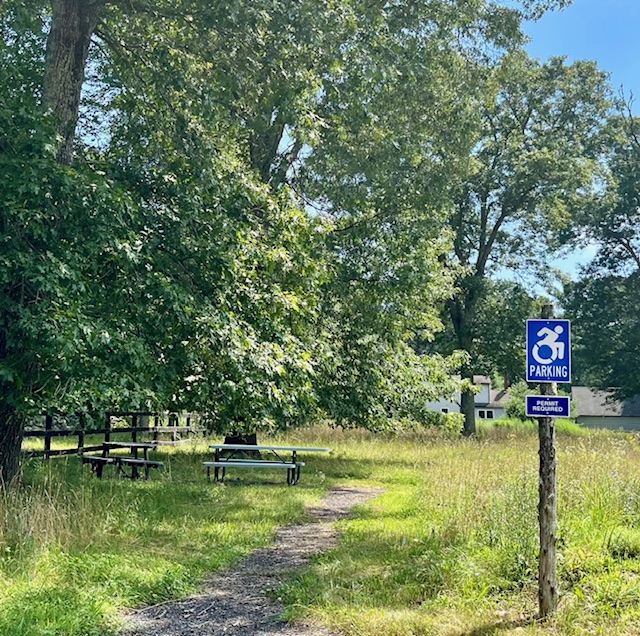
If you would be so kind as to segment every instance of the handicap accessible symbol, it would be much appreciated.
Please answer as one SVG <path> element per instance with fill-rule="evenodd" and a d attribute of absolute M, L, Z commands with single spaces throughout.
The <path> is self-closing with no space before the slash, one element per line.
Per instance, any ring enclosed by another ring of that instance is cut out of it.
<path fill-rule="evenodd" d="M 561 325 L 557 325 L 553 330 L 547 327 L 543 327 L 536 335 L 542 338 L 533 346 L 532 353 L 533 358 L 540 364 L 548 365 L 555 361 L 564 359 L 565 351 L 565 343 L 557 341 L 559 335 L 563 333 L 564 329 Z M 540 349 L 545 346 L 550 350 L 550 357 L 545 358 L 540 355 Z"/>

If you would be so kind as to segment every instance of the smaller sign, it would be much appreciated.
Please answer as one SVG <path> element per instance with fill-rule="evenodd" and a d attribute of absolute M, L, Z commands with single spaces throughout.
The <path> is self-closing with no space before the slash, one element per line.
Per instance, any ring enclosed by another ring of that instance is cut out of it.
<path fill-rule="evenodd" d="M 526 415 L 532 417 L 557 417 L 566 418 L 570 417 L 570 400 L 568 396 L 526 396 Z"/>

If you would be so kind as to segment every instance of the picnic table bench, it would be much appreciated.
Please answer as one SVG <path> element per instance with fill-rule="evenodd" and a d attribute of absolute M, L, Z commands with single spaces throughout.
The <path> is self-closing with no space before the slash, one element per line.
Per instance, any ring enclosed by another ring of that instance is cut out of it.
<path fill-rule="evenodd" d="M 211 479 L 211 468 L 214 468 L 214 481 L 223 482 L 228 468 L 264 468 L 287 469 L 287 485 L 294 485 L 299 482 L 301 469 L 306 463 L 298 460 L 297 453 L 302 452 L 332 452 L 331 448 L 291 446 L 233 444 L 213 444 L 208 447 L 216 451 L 214 461 L 207 461 L 203 463 L 207 470 L 207 478 Z M 259 457 L 246 458 L 241 456 L 246 451 L 267 454 L 267 458 Z"/>
<path fill-rule="evenodd" d="M 103 450 L 101 455 L 83 455 L 82 460 L 83 464 L 90 463 L 92 470 L 98 478 L 102 477 L 104 466 L 109 465 L 116 465 L 118 475 L 124 474 L 132 479 L 136 479 L 140 477 L 139 468 L 144 469 L 144 478 L 148 479 L 151 468 L 163 468 L 163 462 L 159 461 L 150 460 L 149 455 L 149 450 L 156 450 L 159 445 L 155 442 L 103 442 Z M 119 449 L 130 449 L 133 456 L 117 455 L 111 455 L 109 451 Z M 132 472 L 127 475 L 123 467 L 129 467 Z M 138 457 L 139 451 L 143 451 L 143 458 Z"/>

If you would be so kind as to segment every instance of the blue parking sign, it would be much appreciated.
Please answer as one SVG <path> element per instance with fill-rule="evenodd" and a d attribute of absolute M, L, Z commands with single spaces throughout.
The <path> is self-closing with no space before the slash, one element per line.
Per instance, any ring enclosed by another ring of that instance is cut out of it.
<path fill-rule="evenodd" d="M 552 383 L 550 382 L 571 383 L 570 320 L 549 320 L 537 319 L 527 321 L 527 340 L 526 381 L 531 382 Z"/>

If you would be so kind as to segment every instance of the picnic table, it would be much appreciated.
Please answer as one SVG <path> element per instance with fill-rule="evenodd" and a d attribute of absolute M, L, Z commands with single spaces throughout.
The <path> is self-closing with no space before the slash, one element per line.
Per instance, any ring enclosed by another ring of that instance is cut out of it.
<path fill-rule="evenodd" d="M 83 463 L 90 463 L 92 470 L 98 478 L 102 477 L 104 466 L 109 465 L 115 465 L 117 468 L 118 475 L 124 475 L 132 479 L 136 479 L 140 477 L 139 468 L 144 470 L 144 477 L 148 480 L 150 468 L 163 468 L 163 462 L 151 460 L 149 457 L 150 450 L 156 450 L 158 446 L 158 442 L 118 442 L 104 441 L 102 455 L 83 455 L 82 458 Z M 113 455 L 109 452 L 120 449 L 129 449 L 133 455 Z M 125 467 L 129 467 L 131 471 L 130 474 L 126 474 Z M 143 457 L 139 458 L 139 451 L 142 451 Z"/>
<path fill-rule="evenodd" d="M 211 468 L 214 468 L 214 481 L 223 482 L 228 468 L 264 468 L 287 469 L 287 485 L 294 485 L 299 482 L 301 469 L 306 463 L 298 460 L 298 452 L 333 452 L 330 448 L 294 446 L 259 445 L 237 444 L 213 444 L 208 447 L 216 452 L 214 461 L 202 462 L 207 469 L 207 478 L 211 479 Z M 242 456 L 248 451 L 258 454 L 265 453 L 266 457 L 261 456 L 248 458 Z"/>

